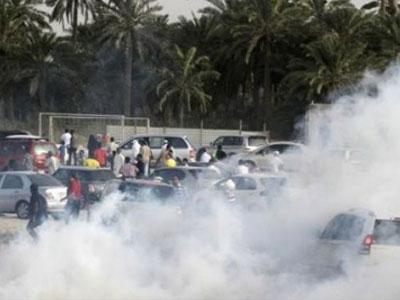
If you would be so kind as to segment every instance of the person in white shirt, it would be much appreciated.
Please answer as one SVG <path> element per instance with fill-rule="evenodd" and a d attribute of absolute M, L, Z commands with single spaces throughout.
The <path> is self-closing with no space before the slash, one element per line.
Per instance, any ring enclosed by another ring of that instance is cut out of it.
<path fill-rule="evenodd" d="M 133 148 L 132 146 L 133 154 L 132 161 L 136 160 L 137 155 L 140 153 L 141 146 L 139 142 L 137 141 L 139 140 L 134 140 L 133 143 Z"/>
<path fill-rule="evenodd" d="M 50 150 L 47 155 L 47 159 L 46 160 L 45 165 L 48 171 L 48 174 L 52 175 L 58 170 L 59 166 L 60 166 L 59 161 L 53 154 Z"/>
<path fill-rule="evenodd" d="M 273 154 L 272 159 L 271 157 L 270 163 L 271 171 L 274 173 L 278 173 L 283 170 L 284 165 L 283 161 L 280 156 L 280 153 L 277 151 L 276 150 Z"/>
<path fill-rule="evenodd" d="M 112 153 L 113 151 L 117 151 L 118 147 L 118 145 L 119 144 L 115 143 L 115 141 L 114 137 L 112 137 L 110 138 L 110 142 L 107 146 L 107 151 L 108 153 Z"/>
<path fill-rule="evenodd" d="M 121 176 L 120 171 L 125 162 L 125 158 L 123 154 L 122 156 L 121 150 L 122 149 L 118 148 L 115 155 L 113 165 L 113 171 L 116 177 L 120 177 Z"/>
<path fill-rule="evenodd" d="M 201 156 L 200 158 L 200 162 L 205 163 L 209 163 L 212 159 L 211 155 L 206 152 L 208 151 L 204 151 Z"/>
<path fill-rule="evenodd" d="M 242 175 L 244 175 L 249 174 L 249 170 L 244 161 L 243 160 L 239 160 L 237 170 L 236 168 L 236 173 Z"/>
<path fill-rule="evenodd" d="M 64 141 L 64 146 L 65 144 L 66 149 L 68 149 L 70 144 L 71 139 L 71 135 L 68 129 L 65 129 L 65 131 L 61 136 L 61 141 Z"/>

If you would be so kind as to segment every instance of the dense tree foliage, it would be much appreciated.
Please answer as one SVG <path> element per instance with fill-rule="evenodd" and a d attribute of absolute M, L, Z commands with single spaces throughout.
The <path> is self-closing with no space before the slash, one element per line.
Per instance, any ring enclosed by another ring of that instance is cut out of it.
<path fill-rule="evenodd" d="M 311 102 L 330 102 L 333 95 L 353 90 L 366 69 L 381 72 L 397 57 L 400 50 L 400 18 L 396 1 L 373 1 L 358 9 L 347 0 L 208 0 L 209 6 L 189 18 L 182 17 L 176 22 L 170 22 L 168 16 L 162 15 L 157 0 L 0 0 L 0 102 L 2 118 L 24 120 L 42 111 L 119 114 L 150 117 L 153 124 L 190 126 L 198 124 L 201 119 L 206 120 L 206 127 L 235 127 L 241 118 L 248 129 L 260 130 L 265 123 L 276 137 L 287 138 L 293 133 L 294 124 L 303 114 Z M 63 34 L 55 33 L 50 25 L 52 21 L 65 22 L 68 28 Z M 52 13 L 48 15 L 38 10 L 41 3 L 46 3 Z"/>

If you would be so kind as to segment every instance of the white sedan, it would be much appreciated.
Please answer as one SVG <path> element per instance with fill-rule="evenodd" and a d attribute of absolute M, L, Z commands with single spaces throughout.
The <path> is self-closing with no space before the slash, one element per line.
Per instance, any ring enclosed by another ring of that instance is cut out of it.
<path fill-rule="evenodd" d="M 31 183 L 37 184 L 39 188 L 39 193 L 43 195 L 47 202 L 49 213 L 57 213 L 63 211 L 66 201 L 61 201 L 67 195 L 67 188 L 54 178 L 48 175 L 35 173 L 35 172 L 24 171 L 20 172 L 0 172 L 0 213 L 16 213 L 18 217 L 24 219 L 29 217 L 29 204 L 31 195 L 30 190 Z"/>

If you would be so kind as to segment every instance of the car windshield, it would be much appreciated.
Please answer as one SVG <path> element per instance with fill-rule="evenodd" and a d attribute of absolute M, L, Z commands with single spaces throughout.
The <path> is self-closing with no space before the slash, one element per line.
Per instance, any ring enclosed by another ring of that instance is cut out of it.
<path fill-rule="evenodd" d="M 249 146 L 262 146 L 267 144 L 267 141 L 265 137 L 263 136 L 252 136 L 254 137 L 249 137 L 248 140 Z"/>
<path fill-rule="evenodd" d="M 321 236 L 321 239 L 336 240 L 346 240 L 350 241 L 355 240 L 359 237 L 362 231 L 364 225 L 365 219 L 361 217 L 349 214 L 340 214 L 331 220 L 325 229 Z"/>
<path fill-rule="evenodd" d="M 41 144 L 36 144 L 34 147 L 34 154 L 39 155 L 47 153 L 50 151 L 51 152 L 54 154 L 57 153 L 56 147 L 53 144 L 49 143 L 43 143 Z"/>
<path fill-rule="evenodd" d="M 58 180 L 50 176 L 37 174 L 39 175 L 28 175 L 28 177 L 31 182 L 32 183 L 37 185 L 40 187 L 44 187 L 55 186 L 53 187 L 63 186 Z"/>
<path fill-rule="evenodd" d="M 400 221 L 394 220 L 376 220 L 375 223 L 373 235 L 374 242 L 375 244 L 392 245 L 399 245 L 400 247 Z"/>

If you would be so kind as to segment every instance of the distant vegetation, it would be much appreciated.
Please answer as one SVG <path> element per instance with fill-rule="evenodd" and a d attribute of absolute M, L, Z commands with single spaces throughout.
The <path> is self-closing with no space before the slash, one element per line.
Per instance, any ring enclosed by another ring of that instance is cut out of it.
<path fill-rule="evenodd" d="M 288 137 L 293 133 L 294 124 L 304 113 L 310 102 L 329 102 L 332 94 L 352 90 L 366 69 L 381 72 L 397 57 L 400 47 L 400 17 L 396 1 L 371 2 L 360 9 L 345 0 L 326 1 L 322 0 L 208 0 L 209 6 L 203 9 L 197 17 L 181 18 L 178 22 L 170 23 L 155 0 L 47 0 L 45 4 L 52 8 L 49 16 L 38 9 L 39 0 L 0 0 L 0 118 L 23 121 L 36 115 L 38 111 L 121 114 L 151 118 L 153 124 L 196 126 L 203 118 L 207 127 L 237 127 L 238 119 L 243 119 L 246 129 L 261 129 L 265 122 L 276 137 Z M 49 25 L 51 21 L 62 22 L 72 29 L 64 36 L 56 35 Z"/>

